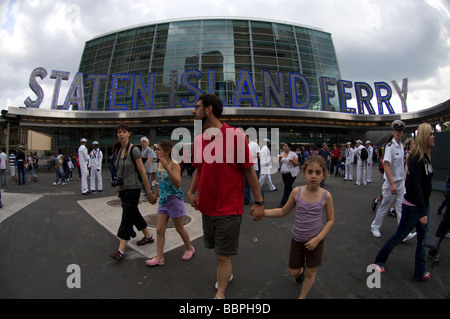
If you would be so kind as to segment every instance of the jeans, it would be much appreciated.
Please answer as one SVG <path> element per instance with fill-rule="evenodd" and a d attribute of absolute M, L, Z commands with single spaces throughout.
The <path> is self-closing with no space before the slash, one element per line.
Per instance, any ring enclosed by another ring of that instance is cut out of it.
<path fill-rule="evenodd" d="M 0 169 L 0 176 L 2 185 L 6 185 L 6 169 Z"/>
<path fill-rule="evenodd" d="M 396 232 L 385 244 L 381 250 L 378 253 L 375 259 L 374 263 L 380 266 L 384 266 L 392 250 L 405 239 L 408 234 L 416 227 L 417 235 L 417 243 L 415 255 L 415 262 L 414 279 L 418 279 L 425 275 L 426 271 L 425 248 L 422 244 L 423 240 L 428 229 L 428 223 L 424 226 L 419 220 L 419 213 L 416 206 L 410 206 L 403 204 L 402 207 L 402 214 L 400 222 Z M 428 203 L 426 208 L 428 217 L 430 208 Z"/>
<path fill-rule="evenodd" d="M 60 179 L 63 184 L 65 181 L 65 176 L 63 171 L 59 169 L 57 169 L 56 172 L 56 178 L 55 183 L 58 184 Z"/>
<path fill-rule="evenodd" d="M 26 181 L 25 183 L 25 168 L 23 167 L 18 167 L 18 185 L 23 185 L 21 184 L 25 185 Z"/>
<path fill-rule="evenodd" d="M 249 203 L 250 201 L 251 196 L 250 193 L 250 184 L 249 186 L 248 181 L 245 175 L 244 177 L 245 181 L 244 196 L 244 203 Z M 255 170 L 257 177 L 259 181 L 260 173 L 259 175 L 259 170 Z M 264 196 L 263 192 L 261 190 L 262 196 Z"/>
<path fill-rule="evenodd" d="M 283 207 L 286 203 L 288 200 L 293 188 L 293 183 L 295 182 L 296 176 L 292 176 L 292 174 L 290 173 L 283 174 L 285 173 L 282 174 L 282 178 L 284 185 L 284 190 L 283 197 L 282 199 L 279 207 Z"/>

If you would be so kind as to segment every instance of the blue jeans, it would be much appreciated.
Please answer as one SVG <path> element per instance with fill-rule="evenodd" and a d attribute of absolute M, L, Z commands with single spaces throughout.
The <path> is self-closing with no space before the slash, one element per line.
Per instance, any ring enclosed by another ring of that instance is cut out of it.
<path fill-rule="evenodd" d="M 389 256 L 393 249 L 404 240 L 409 233 L 416 227 L 417 235 L 417 243 L 415 255 L 415 262 L 414 279 L 417 280 L 426 274 L 425 248 L 422 244 L 423 240 L 428 229 L 428 223 L 424 226 L 419 220 L 419 213 L 417 207 L 402 204 L 402 216 L 396 233 L 389 239 L 378 253 L 375 259 L 374 263 L 384 267 Z M 429 203 L 427 206 L 427 217 L 429 214 Z"/>

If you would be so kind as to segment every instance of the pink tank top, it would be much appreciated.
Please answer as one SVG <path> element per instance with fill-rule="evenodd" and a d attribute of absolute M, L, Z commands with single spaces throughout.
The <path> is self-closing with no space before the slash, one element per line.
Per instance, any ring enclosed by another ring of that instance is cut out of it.
<path fill-rule="evenodd" d="M 301 198 L 301 191 L 302 187 L 298 187 L 298 195 L 296 199 L 295 217 L 292 229 L 292 235 L 294 240 L 298 242 L 306 242 L 312 238 L 319 234 L 323 227 L 323 219 L 325 208 L 325 198 L 327 193 L 326 189 L 321 200 L 317 202 L 310 203 L 305 201 Z"/>

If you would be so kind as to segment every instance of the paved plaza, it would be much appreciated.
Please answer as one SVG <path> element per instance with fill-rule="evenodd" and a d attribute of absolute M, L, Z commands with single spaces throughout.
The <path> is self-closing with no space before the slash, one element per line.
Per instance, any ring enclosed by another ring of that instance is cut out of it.
<path fill-rule="evenodd" d="M 196 299 L 210 299 L 214 297 L 216 262 L 214 252 L 203 247 L 200 213 L 187 205 L 189 221 L 185 224 L 197 253 L 190 261 L 180 260 L 185 250 L 180 238 L 172 227 L 166 234 L 165 266 L 150 268 L 144 262 L 156 254 L 156 243 L 139 247 L 134 243 L 142 237 L 141 233 L 130 243 L 126 253 L 126 259 L 120 262 L 114 261 L 109 255 L 117 249 L 119 241 L 115 234 L 120 222 L 121 210 L 109 181 L 109 172 L 106 165 L 103 170 L 104 190 L 82 197 L 78 177 L 63 186 L 53 186 L 54 173 L 39 172 L 39 181 L 22 186 L 7 184 L 2 190 L 3 207 L 0 211 L 0 298 L 65 298 Z M 371 200 L 380 194 L 382 179 L 375 166 L 374 182 L 365 186 L 357 186 L 341 177 L 327 176 L 325 187 L 333 196 L 335 211 L 335 223 L 325 242 L 323 265 L 318 270 L 316 281 L 308 297 L 312 299 L 445 299 L 450 297 L 450 254 L 449 239 L 441 244 L 442 262 L 437 266 L 427 259 L 431 279 L 425 282 L 413 281 L 414 257 L 416 239 L 405 242 L 393 251 L 386 266 L 386 273 L 381 275 L 380 288 L 368 288 L 368 267 L 385 242 L 396 230 L 396 219 L 387 215 L 381 230 L 381 238 L 372 237 L 370 226 L 375 214 L 370 208 Z M 293 212 L 283 218 L 253 222 L 249 214 L 250 206 L 246 206 L 241 230 L 239 254 L 233 258 L 233 280 L 227 288 L 227 299 L 296 299 L 302 287 L 288 276 L 288 260 Z M 280 191 L 268 192 L 267 186 L 263 187 L 267 209 L 277 207 L 281 199 L 283 187 L 280 172 L 271 177 Z M 441 218 L 435 213 L 444 196 L 442 192 L 434 190 L 431 196 L 430 229 L 433 235 Z M 143 201 L 138 207 L 150 222 L 158 207 Z M 80 288 L 69 288 L 67 284 L 73 272 L 71 266 L 78 267 Z M 186 194 L 191 179 L 183 175 L 182 188 Z M 303 177 L 298 175 L 294 187 L 304 183 Z M 151 227 L 151 232 L 156 238 L 156 229 Z"/>

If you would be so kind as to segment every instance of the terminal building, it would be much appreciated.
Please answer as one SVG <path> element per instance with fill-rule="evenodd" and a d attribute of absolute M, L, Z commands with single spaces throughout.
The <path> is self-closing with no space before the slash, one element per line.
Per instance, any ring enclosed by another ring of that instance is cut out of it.
<path fill-rule="evenodd" d="M 435 125 L 450 121 L 450 99 L 423 111 L 394 114 L 389 99 L 396 95 L 387 83 L 353 83 L 342 79 L 337 56 L 331 34 L 317 28 L 278 21 L 238 18 L 193 18 L 167 21 L 136 26 L 98 36 L 86 42 L 77 73 L 70 75 L 66 72 L 38 68 L 31 74 L 42 79 L 51 73 L 50 78 L 55 80 L 55 93 L 62 81 L 69 81 L 70 88 L 63 105 L 54 98 L 50 107 L 39 104 L 38 82 L 30 76 L 30 86 L 37 96 L 36 100 L 29 99 L 24 106 L 10 106 L 0 120 L 3 130 L 1 145 L 14 149 L 19 145 L 27 146 L 28 130 L 36 131 L 52 137 L 52 151 L 62 147 L 64 153 L 75 153 L 82 137 L 88 138 L 88 145 L 96 139 L 106 155 L 117 139 L 115 129 L 120 122 L 126 122 L 133 127 L 133 143 L 139 143 L 140 137 L 147 136 L 152 144 L 163 138 L 171 138 L 174 130 L 181 127 L 194 133 L 194 121 L 192 110 L 199 95 L 212 92 L 220 97 L 225 105 L 222 120 L 230 125 L 244 128 L 267 129 L 269 139 L 272 128 L 279 128 L 279 143 L 290 142 L 296 145 L 341 144 L 359 139 L 371 139 L 377 143 L 384 142 L 392 120 L 402 119 L 411 134 L 423 121 Z M 377 105 L 372 105 L 367 97 L 377 97 Z"/>

